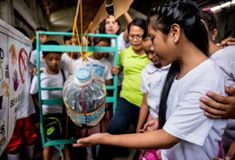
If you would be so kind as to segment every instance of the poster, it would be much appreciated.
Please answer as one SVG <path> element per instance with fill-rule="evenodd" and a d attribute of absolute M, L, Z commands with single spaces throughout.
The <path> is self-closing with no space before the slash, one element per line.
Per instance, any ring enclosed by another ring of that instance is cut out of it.
<path fill-rule="evenodd" d="M 28 60 L 28 56 L 31 48 L 31 41 L 26 37 L 22 34 L 9 25 L 4 22 L 0 18 L 0 157 L 12 135 L 14 129 L 15 121 L 15 111 L 17 106 L 22 98 L 24 82 L 25 75 L 27 67 Z"/>

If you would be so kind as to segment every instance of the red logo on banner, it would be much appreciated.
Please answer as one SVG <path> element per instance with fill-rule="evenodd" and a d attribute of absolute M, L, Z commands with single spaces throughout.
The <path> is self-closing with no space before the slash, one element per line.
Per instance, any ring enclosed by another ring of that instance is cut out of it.
<path fill-rule="evenodd" d="M 23 48 L 22 48 L 19 53 L 18 61 L 19 67 L 20 78 L 22 82 L 23 85 L 25 81 L 24 78 L 24 72 L 26 72 L 27 68 L 27 63 L 29 58 L 27 53 L 25 49 Z"/>

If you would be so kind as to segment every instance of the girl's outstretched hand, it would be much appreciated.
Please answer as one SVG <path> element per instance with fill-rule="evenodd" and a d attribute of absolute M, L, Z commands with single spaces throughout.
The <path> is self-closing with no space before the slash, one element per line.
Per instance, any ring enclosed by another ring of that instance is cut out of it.
<path fill-rule="evenodd" d="M 98 133 L 94 134 L 88 137 L 79 139 L 77 141 L 74 145 L 73 143 L 73 147 L 84 147 L 98 144 L 102 143 L 102 142 L 104 138 L 104 137 L 110 135 L 107 133 Z"/>

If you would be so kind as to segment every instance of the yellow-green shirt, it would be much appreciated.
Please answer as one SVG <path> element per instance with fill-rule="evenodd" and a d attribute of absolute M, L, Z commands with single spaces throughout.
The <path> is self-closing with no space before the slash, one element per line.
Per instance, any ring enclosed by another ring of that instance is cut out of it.
<path fill-rule="evenodd" d="M 142 55 L 139 55 L 134 52 L 131 46 L 121 52 L 119 56 L 119 67 L 123 69 L 124 79 L 123 77 L 122 88 L 120 95 L 120 97 L 124 98 L 129 102 L 135 105 L 140 107 L 142 102 L 143 96 L 143 94 L 140 89 L 141 81 L 141 73 L 144 68 L 149 64 L 149 61 L 146 54 Z"/>
<path fill-rule="evenodd" d="M 86 55 L 87 56 L 89 57 L 93 55 L 93 52 L 87 52 Z"/>

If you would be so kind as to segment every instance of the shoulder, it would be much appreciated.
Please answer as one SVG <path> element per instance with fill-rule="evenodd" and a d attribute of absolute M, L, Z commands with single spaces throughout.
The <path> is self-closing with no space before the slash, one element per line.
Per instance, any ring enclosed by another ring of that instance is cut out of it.
<path fill-rule="evenodd" d="M 62 60 L 68 59 L 67 58 L 68 56 L 66 52 L 62 54 L 61 59 Z"/>
<path fill-rule="evenodd" d="M 152 62 L 146 66 L 141 73 L 142 77 L 145 78 L 143 77 L 148 76 L 152 73 L 157 70 L 156 66 L 155 68 Z"/>
<path fill-rule="evenodd" d="M 120 53 L 119 57 L 124 58 L 122 57 L 129 56 L 132 52 L 133 54 L 133 50 L 132 47 L 128 47 L 128 48 L 122 50 Z"/>
<path fill-rule="evenodd" d="M 189 88 L 187 89 L 190 93 L 193 90 L 197 90 L 201 92 L 213 91 L 217 92 L 218 91 L 222 91 L 225 85 L 225 80 L 224 75 L 220 68 L 210 59 L 208 59 L 197 67 L 191 71 L 183 81 L 182 85 L 183 85 Z"/>
<path fill-rule="evenodd" d="M 225 66 L 231 63 L 235 60 L 235 46 L 228 46 L 228 47 L 221 49 L 213 54 L 210 58 L 218 65 L 220 66 L 223 65 Z"/>
<path fill-rule="evenodd" d="M 203 62 L 196 67 L 191 71 L 190 70 L 190 74 L 193 74 L 189 76 L 191 77 L 190 78 L 196 79 L 200 78 L 201 79 L 209 79 L 218 78 L 221 73 L 222 73 L 220 69 L 218 67 L 211 59 L 207 59 L 207 60 Z"/>
<path fill-rule="evenodd" d="M 33 84 L 37 82 L 38 80 L 38 79 L 37 75 L 34 75 L 32 79 L 32 82 L 31 83 Z"/>
<path fill-rule="evenodd" d="M 67 79 L 65 78 L 69 77 L 69 72 L 65 69 L 61 68 L 63 69 L 60 69 L 60 71 L 64 79 Z"/>

